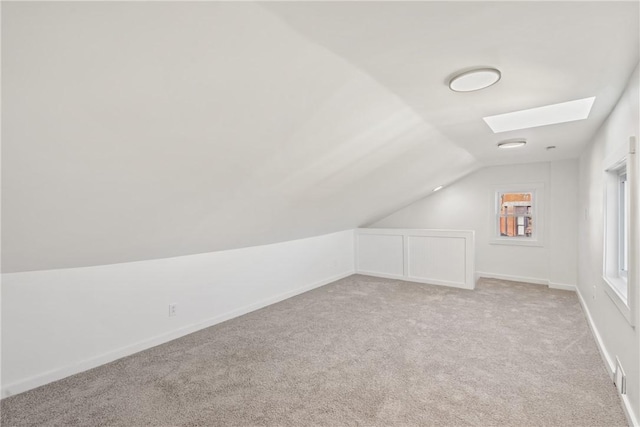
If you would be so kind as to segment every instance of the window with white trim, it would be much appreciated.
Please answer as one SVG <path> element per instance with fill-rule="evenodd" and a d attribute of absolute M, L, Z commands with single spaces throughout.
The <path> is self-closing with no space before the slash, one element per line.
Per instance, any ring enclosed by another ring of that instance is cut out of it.
<path fill-rule="evenodd" d="M 627 279 L 628 275 L 628 205 L 627 164 L 625 158 L 608 168 L 605 173 L 605 243 L 604 280 L 615 293 L 616 297 L 625 305 L 627 305 L 628 295 Z"/>
<path fill-rule="evenodd" d="M 544 211 L 542 207 L 544 186 L 541 182 L 534 184 L 522 184 L 496 187 L 492 195 L 493 199 L 491 216 L 493 235 L 490 243 L 494 244 L 542 246 L 542 233 L 543 220 L 542 215 Z"/>
<path fill-rule="evenodd" d="M 631 219 L 632 215 L 637 215 L 631 207 L 637 190 L 632 184 L 635 174 L 635 141 L 632 137 L 632 142 L 628 145 L 624 145 L 606 158 L 604 164 L 604 251 L 603 278 L 606 293 L 629 322 L 634 324 L 634 292 L 631 272 L 633 267 L 630 257 L 632 245 L 637 244 L 632 240 Z"/>

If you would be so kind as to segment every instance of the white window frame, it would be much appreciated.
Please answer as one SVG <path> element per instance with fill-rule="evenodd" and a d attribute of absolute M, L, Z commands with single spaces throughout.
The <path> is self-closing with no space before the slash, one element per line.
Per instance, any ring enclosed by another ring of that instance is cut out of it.
<path fill-rule="evenodd" d="M 544 183 L 521 183 L 523 184 L 501 185 L 496 185 L 491 193 L 490 214 L 491 227 L 489 228 L 492 233 L 489 243 L 494 244 L 520 246 L 529 246 L 544 247 L 544 228 L 545 218 L 544 200 L 545 196 L 544 191 L 545 186 Z M 532 193 L 533 197 L 532 213 L 533 225 L 532 237 L 508 237 L 500 236 L 499 224 L 500 208 L 500 195 L 505 193 Z"/>
<path fill-rule="evenodd" d="M 631 218 L 637 218 L 637 160 L 635 154 L 636 145 L 635 138 L 631 136 L 629 144 L 623 144 L 604 160 L 604 210 L 604 247 L 603 274 L 604 290 L 625 318 L 632 326 L 636 324 L 635 313 L 635 295 L 637 291 L 637 267 L 635 257 L 637 250 L 637 226 Z M 623 267 L 624 247 L 626 243 L 626 272 Z M 623 195 L 622 190 L 622 179 L 626 174 L 626 183 Z"/>
<path fill-rule="evenodd" d="M 628 177 L 625 163 L 625 168 L 618 173 L 618 202 L 617 204 L 619 216 L 618 221 L 618 246 L 619 250 L 618 257 L 618 274 L 623 280 L 627 281 L 628 276 L 629 222 L 629 216 L 630 212 L 629 197 L 630 199 Z"/>

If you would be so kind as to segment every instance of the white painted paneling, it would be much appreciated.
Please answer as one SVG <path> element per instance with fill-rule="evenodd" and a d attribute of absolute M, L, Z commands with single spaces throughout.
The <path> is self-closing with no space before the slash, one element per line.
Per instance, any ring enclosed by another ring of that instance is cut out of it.
<path fill-rule="evenodd" d="M 474 231 L 407 229 L 358 229 L 356 236 L 357 245 L 356 254 L 356 271 L 361 274 L 407 280 L 411 281 L 471 289 L 475 287 L 474 269 L 475 262 Z"/>
<path fill-rule="evenodd" d="M 101 266 L 6 274 L 2 275 L 2 396 L 15 394 L 116 359 L 243 314 L 354 273 L 354 246 L 352 230 L 317 237 L 249 248 L 172 258 Z M 177 316 L 169 317 L 168 304 L 177 304 Z"/>
<path fill-rule="evenodd" d="M 358 271 L 364 271 L 394 276 L 403 275 L 403 236 L 399 235 L 385 235 L 367 234 L 358 236 Z"/>
<path fill-rule="evenodd" d="M 449 282 L 460 286 L 464 286 L 465 278 L 465 238 L 451 237 L 408 236 L 408 277 L 413 278 L 427 280 L 434 279 L 440 282 Z"/>

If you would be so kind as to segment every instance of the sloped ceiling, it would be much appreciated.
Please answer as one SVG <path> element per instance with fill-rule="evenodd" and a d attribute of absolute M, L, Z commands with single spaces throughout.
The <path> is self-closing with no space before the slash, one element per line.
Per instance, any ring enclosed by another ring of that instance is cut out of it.
<path fill-rule="evenodd" d="M 613 105 L 637 59 L 637 5 L 627 2 L 580 12 L 585 4 L 537 13 L 502 10 L 504 22 L 495 18 L 497 4 L 395 3 L 289 3 L 123 2 L 15 3 L 2 3 L 2 270 L 9 272 L 96 265 L 199 253 L 283 241 L 356 227 L 373 221 L 486 164 L 576 155 Z M 527 136 L 564 147 L 556 153 L 525 151 L 512 158 L 496 152 L 494 137 L 479 118 L 483 115 L 595 95 L 599 96 L 590 120 L 552 131 L 555 126 Z M 506 77 L 492 89 L 462 96 L 446 89 L 446 76 L 459 68 L 485 64 L 499 66 Z M 573 23 L 582 19 L 597 25 L 585 29 Z M 534 7 L 517 1 L 500 7 Z M 553 29 L 564 24 L 566 33 Z"/>
<path fill-rule="evenodd" d="M 300 3 L 292 2 L 264 3 L 268 8 L 309 39 L 340 55 L 375 79 L 398 96 L 427 122 L 449 139 L 465 149 L 484 164 L 545 161 L 577 157 L 618 99 L 639 58 L 639 2 L 591 1 L 549 1 L 389 2 L 326 2 Z M 573 100 L 596 96 L 590 118 L 584 121 L 494 134 L 484 122 L 483 117 Z M 470 93 L 454 93 L 448 89 L 447 80 L 454 72 L 477 66 L 494 66 L 502 71 L 502 80 L 492 88 Z M 499 141 L 516 137 L 528 139 L 525 149 L 497 151 L 496 145 Z M 544 149 L 550 145 L 558 147 L 551 152 Z"/>

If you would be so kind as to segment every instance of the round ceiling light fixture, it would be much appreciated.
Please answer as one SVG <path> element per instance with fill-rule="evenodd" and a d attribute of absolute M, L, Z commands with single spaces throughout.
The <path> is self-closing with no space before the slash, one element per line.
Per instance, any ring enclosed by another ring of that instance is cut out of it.
<path fill-rule="evenodd" d="M 459 92 L 469 92 L 483 89 L 492 86 L 500 80 L 501 76 L 501 72 L 495 68 L 476 68 L 456 74 L 449 81 L 449 87 L 452 91 Z"/>
<path fill-rule="evenodd" d="M 497 144 L 498 148 L 506 149 L 511 148 L 517 148 L 526 145 L 527 141 L 524 139 L 509 139 L 511 140 L 507 140 L 500 142 Z"/>

